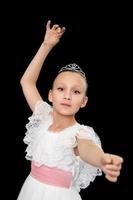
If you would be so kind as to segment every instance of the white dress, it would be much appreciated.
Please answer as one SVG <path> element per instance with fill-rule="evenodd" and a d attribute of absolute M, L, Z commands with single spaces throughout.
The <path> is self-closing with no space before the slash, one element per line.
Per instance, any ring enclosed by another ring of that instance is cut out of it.
<path fill-rule="evenodd" d="M 43 101 L 38 101 L 36 105 L 35 110 L 29 120 L 28 124 L 26 126 L 27 130 L 26 134 L 24 138 L 24 142 L 28 145 L 26 149 L 26 159 L 31 161 L 33 160 L 37 162 L 40 166 L 45 165 L 51 167 L 56 167 L 56 168 L 68 171 L 72 173 L 72 183 L 70 188 L 65 188 L 49 185 L 42 183 L 35 179 L 29 174 L 22 187 L 17 200 L 81 200 L 80 193 L 79 195 L 80 190 L 85 188 L 89 186 L 90 182 L 94 181 L 95 177 L 102 174 L 101 170 L 93 166 L 86 163 L 74 154 L 73 148 L 77 146 L 76 137 L 83 138 L 91 140 L 101 148 L 101 144 L 100 140 L 98 136 L 91 127 L 82 125 L 78 123 L 66 128 L 62 131 L 54 133 L 51 131 L 47 131 L 51 123 L 52 125 L 52 117 L 51 113 L 53 108 L 47 103 Z"/>

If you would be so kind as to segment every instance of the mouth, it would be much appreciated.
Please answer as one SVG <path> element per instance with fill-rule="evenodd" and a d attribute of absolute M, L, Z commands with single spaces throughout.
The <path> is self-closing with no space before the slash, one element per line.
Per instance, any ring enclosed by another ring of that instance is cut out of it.
<path fill-rule="evenodd" d="M 72 105 L 65 103 L 61 103 L 61 105 L 66 107 L 70 107 Z"/>

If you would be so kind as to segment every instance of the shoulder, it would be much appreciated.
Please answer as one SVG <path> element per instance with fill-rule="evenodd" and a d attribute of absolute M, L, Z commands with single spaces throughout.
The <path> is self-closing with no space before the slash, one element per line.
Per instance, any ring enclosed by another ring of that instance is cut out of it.
<path fill-rule="evenodd" d="M 45 101 L 41 100 L 38 100 L 40 101 L 37 101 L 35 107 L 35 111 L 38 109 L 43 108 L 41 109 L 48 108 L 46 109 L 51 109 L 52 106 Z"/>
<path fill-rule="evenodd" d="M 93 127 L 87 125 L 79 124 L 78 127 L 78 133 L 81 135 L 87 133 L 91 134 L 95 134 L 95 132 L 93 128 Z"/>
<path fill-rule="evenodd" d="M 35 106 L 35 112 L 34 110 L 33 114 L 42 114 L 44 111 L 47 115 L 52 109 L 52 106 L 45 101 L 41 100 L 37 101 L 37 102 Z"/>
<path fill-rule="evenodd" d="M 40 122 L 39 123 L 47 120 L 47 118 L 49 118 L 52 108 L 52 106 L 45 101 L 41 100 L 40 100 L 38 101 L 37 101 L 35 105 L 35 109 L 34 111 L 28 119 L 31 121 L 33 122 L 31 123 L 36 123 Z"/>
<path fill-rule="evenodd" d="M 95 131 L 93 127 L 86 125 L 79 124 L 78 127 L 77 131 L 76 136 L 78 139 L 85 139 L 92 140 L 94 143 L 99 145 L 100 147 L 101 145 L 101 143 L 100 138 L 96 132 Z"/>

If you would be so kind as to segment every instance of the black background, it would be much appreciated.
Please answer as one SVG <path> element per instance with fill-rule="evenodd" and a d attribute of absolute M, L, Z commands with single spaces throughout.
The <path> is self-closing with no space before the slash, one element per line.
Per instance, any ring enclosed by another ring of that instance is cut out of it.
<path fill-rule="evenodd" d="M 56 23 L 66 27 L 66 31 L 60 42 L 52 51 L 49 55 L 45 63 L 38 83 L 40 91 L 44 99 L 47 100 L 47 93 L 52 80 L 58 69 L 58 66 L 74 62 L 80 65 L 86 73 L 90 84 L 89 93 L 88 91 L 89 101 L 87 107 L 81 111 L 77 117 L 80 122 L 92 126 L 95 130 L 101 139 L 103 147 L 106 152 L 113 153 L 121 155 L 124 159 L 123 167 L 118 182 L 114 184 L 107 181 L 104 177 L 97 177 L 95 181 L 86 189 L 81 191 L 81 195 L 83 199 L 97 198 L 98 197 L 103 199 L 128 197 L 130 190 L 129 180 L 130 156 L 130 145 L 131 129 L 129 129 L 131 125 L 130 121 L 131 99 L 130 94 L 131 78 L 130 67 L 132 66 L 130 62 L 131 52 L 131 26 L 130 22 L 131 18 L 130 5 L 120 4 L 97 4 L 91 5 L 88 1 L 88 5 L 83 3 L 78 4 L 76 1 L 72 7 L 71 3 L 62 2 L 61 4 L 50 2 L 46 5 L 39 2 L 33 5 L 32 2 L 30 6 L 25 3 L 20 2 L 15 5 L 8 5 L 8 10 L 4 8 L 3 22 L 3 26 L 2 30 L 4 34 L 3 39 L 4 46 L 3 50 L 4 54 L 2 67 L 3 71 L 1 76 L 2 80 L 2 94 L 5 106 L 4 111 L 4 138 L 5 144 L 8 148 L 4 154 L 4 158 L 6 161 L 4 165 L 8 180 L 5 181 L 4 188 L 12 187 L 12 192 L 5 194 L 10 196 L 11 199 L 16 199 L 22 185 L 30 170 L 30 162 L 24 159 L 26 146 L 23 142 L 23 138 L 25 133 L 25 125 L 28 121 L 27 118 L 32 114 L 23 96 L 19 81 L 24 71 L 35 54 L 43 39 L 45 31 L 45 25 L 48 19 L 51 19 L 52 24 Z"/>

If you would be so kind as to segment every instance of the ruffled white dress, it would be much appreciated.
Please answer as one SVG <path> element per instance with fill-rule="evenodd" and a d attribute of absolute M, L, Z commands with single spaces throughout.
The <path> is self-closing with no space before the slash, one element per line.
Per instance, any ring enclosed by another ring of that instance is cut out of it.
<path fill-rule="evenodd" d="M 82 125 L 78 123 L 66 128 L 62 131 L 54 133 L 47 130 L 52 123 L 52 117 L 51 113 L 53 108 L 47 103 L 43 101 L 38 101 L 36 105 L 35 110 L 29 120 L 28 124 L 26 126 L 27 130 L 26 134 L 24 138 L 24 142 L 28 145 L 26 151 L 26 159 L 32 161 L 36 161 L 40 166 L 45 165 L 51 167 L 56 167 L 56 168 L 68 171 L 72 173 L 72 183 L 70 188 L 65 188 L 49 185 L 42 183 L 35 179 L 29 174 L 22 187 L 17 200 L 81 200 L 81 197 L 79 193 L 81 189 L 83 189 L 89 186 L 90 182 L 94 181 L 95 177 L 102 174 L 101 170 L 98 168 L 88 164 L 82 160 L 74 154 L 73 148 L 77 146 L 76 137 L 88 139 L 93 141 L 97 145 L 101 148 L 101 144 L 100 140 L 98 136 L 91 127 Z"/>

